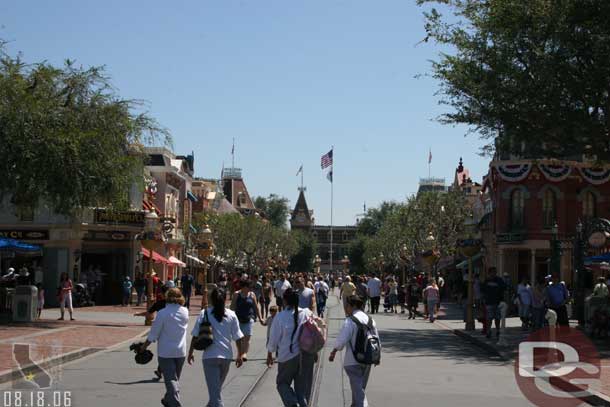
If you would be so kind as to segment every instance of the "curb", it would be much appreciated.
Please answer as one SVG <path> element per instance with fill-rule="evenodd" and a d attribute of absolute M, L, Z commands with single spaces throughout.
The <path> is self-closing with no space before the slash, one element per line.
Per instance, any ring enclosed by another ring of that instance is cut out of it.
<path fill-rule="evenodd" d="M 494 356 L 498 357 L 507 362 L 514 362 L 514 359 L 505 352 L 498 349 L 492 345 L 461 330 L 451 328 L 441 322 L 439 325 L 448 330 L 458 337 L 484 350 Z M 582 391 L 588 395 L 578 398 L 583 402 L 593 406 L 610 406 L 610 399 L 608 396 L 592 392 Z M 573 389 L 573 385 L 567 381 L 559 378 L 557 378 L 560 382 L 559 387 L 563 390 L 568 391 Z"/>
<path fill-rule="evenodd" d="M 146 336 L 147 332 L 143 332 L 131 338 L 106 348 L 85 348 L 75 351 L 63 354 L 53 358 L 48 359 L 36 364 L 30 364 L 14 370 L 1 374 L 0 375 L 0 385 L 15 380 L 19 380 L 23 378 L 22 371 L 30 369 L 35 366 L 45 370 L 79 360 L 95 354 L 109 352 L 121 347 L 128 343 L 143 337 Z"/>

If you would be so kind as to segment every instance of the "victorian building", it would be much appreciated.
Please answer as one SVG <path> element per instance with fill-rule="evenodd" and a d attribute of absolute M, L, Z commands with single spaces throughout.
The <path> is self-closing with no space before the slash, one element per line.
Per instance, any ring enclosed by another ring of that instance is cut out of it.
<path fill-rule="evenodd" d="M 356 236 L 357 226 L 333 226 L 331 231 L 331 226 L 327 225 L 316 225 L 312 210 L 309 209 L 304 194 L 306 188 L 300 188 L 299 196 L 294 209 L 291 215 L 290 224 L 292 230 L 300 230 L 311 235 L 316 240 L 318 248 L 318 253 L 322 261 L 320 269 L 322 272 L 339 271 L 344 267 L 342 261 L 344 257 L 349 255 L 349 244 Z M 332 266 L 331 263 L 331 247 L 332 249 Z M 332 232 L 332 247 L 331 244 L 331 234 Z"/>

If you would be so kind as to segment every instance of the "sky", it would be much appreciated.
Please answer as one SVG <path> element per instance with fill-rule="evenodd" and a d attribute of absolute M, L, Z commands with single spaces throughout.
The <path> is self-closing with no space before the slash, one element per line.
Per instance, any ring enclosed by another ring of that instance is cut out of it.
<path fill-rule="evenodd" d="M 410 0 L 205 0 L 173 2 L 152 0 L 105 1 L 67 0 L 44 1 L 22 0 L 0 2 L 0 38 L 9 41 L 8 52 L 15 56 L 19 51 L 25 61 L 61 64 L 67 57 L 84 66 L 103 65 L 121 97 L 146 100 L 146 110 L 171 132 L 175 154 L 195 154 L 195 176 L 218 179 L 223 165 L 231 166 L 231 147 L 235 138 L 235 166 L 243 169 L 244 179 L 252 196 L 266 196 L 273 193 L 289 198 L 291 206 L 296 202 L 300 180 L 296 173 L 302 163 L 307 199 L 318 224 L 330 223 L 330 184 L 320 166 L 320 157 L 334 146 L 334 225 L 354 225 L 366 202 L 367 209 L 385 200 L 400 201 L 417 191 L 419 179 L 428 175 L 428 153 L 432 152 L 431 175 L 452 181 L 460 156 L 476 182 L 486 174 L 489 160 L 478 155 L 482 142 L 475 136 L 465 136 L 466 128 L 442 125 L 433 119 L 449 108 L 439 105 L 438 82 L 429 77 L 431 60 L 436 58 L 441 48 L 432 43 L 419 43 L 425 37 L 423 10 Z"/>

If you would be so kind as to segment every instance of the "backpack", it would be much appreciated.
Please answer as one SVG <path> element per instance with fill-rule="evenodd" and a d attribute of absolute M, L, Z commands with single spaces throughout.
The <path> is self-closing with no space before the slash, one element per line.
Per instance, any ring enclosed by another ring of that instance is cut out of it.
<path fill-rule="evenodd" d="M 355 344 L 352 348 L 352 350 L 355 360 L 359 363 L 366 365 L 379 365 L 381 360 L 381 345 L 378 336 L 373 335 L 374 330 L 372 317 L 366 315 L 370 318 L 366 325 L 361 323 L 356 317 L 350 315 L 350 319 L 357 325 L 357 331 Z"/>
<path fill-rule="evenodd" d="M 301 326 L 301 330 L 298 341 L 300 350 L 306 353 L 312 354 L 316 354 L 324 347 L 326 339 L 323 330 L 319 327 L 314 318 L 310 316 L 306 320 Z"/>
<path fill-rule="evenodd" d="M 327 292 L 325 288 L 321 283 L 318 290 L 319 291 L 315 294 L 317 295 L 319 300 L 324 301 L 326 301 L 328 297 Z"/>

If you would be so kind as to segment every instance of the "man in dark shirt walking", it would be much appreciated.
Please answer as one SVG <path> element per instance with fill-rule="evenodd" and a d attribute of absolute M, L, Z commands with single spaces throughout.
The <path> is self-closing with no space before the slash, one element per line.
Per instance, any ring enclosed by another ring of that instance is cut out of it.
<path fill-rule="evenodd" d="M 192 292 L 192 288 L 194 281 L 193 277 L 192 277 L 188 271 L 186 272 L 185 272 L 181 278 L 181 286 L 182 294 L 185 299 L 185 303 L 184 306 L 188 309 L 190 306 L 190 300 Z"/>
<path fill-rule="evenodd" d="M 500 332 L 500 315 L 498 306 L 504 299 L 505 282 L 501 278 L 497 276 L 497 271 L 495 267 L 488 268 L 488 275 L 481 288 L 486 309 L 486 328 L 487 338 L 491 338 L 491 321 L 495 319 L 496 333 L 496 337 L 499 338 Z"/>

